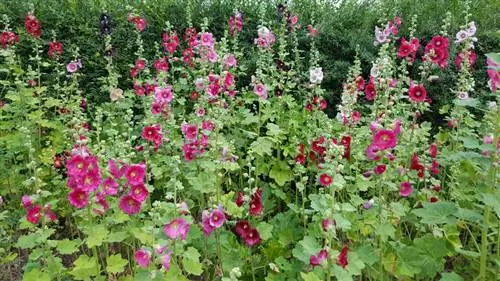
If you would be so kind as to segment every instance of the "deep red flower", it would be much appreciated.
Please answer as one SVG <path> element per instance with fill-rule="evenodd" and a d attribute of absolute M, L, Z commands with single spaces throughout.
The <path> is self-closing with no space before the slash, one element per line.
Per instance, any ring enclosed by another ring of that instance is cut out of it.
<path fill-rule="evenodd" d="M 7 48 L 12 45 L 19 42 L 19 38 L 14 32 L 4 31 L 3 31 L 0 36 L 0 41 L 3 47 L 3 48 Z"/>
<path fill-rule="evenodd" d="M 252 228 L 248 221 L 244 220 L 241 220 L 236 223 L 234 230 L 237 235 L 243 238 L 245 238 Z"/>
<path fill-rule="evenodd" d="M 343 268 L 345 268 L 348 264 L 348 250 L 349 250 L 347 246 L 344 246 L 339 254 L 337 258 L 337 263 Z"/>
<path fill-rule="evenodd" d="M 471 67 L 472 67 L 475 62 L 477 57 L 476 53 L 472 50 L 469 50 L 467 55 L 470 68 Z M 462 63 L 465 56 L 465 54 L 461 52 L 461 53 L 458 54 L 454 62 L 457 69 L 460 70 L 461 68 Z"/>
<path fill-rule="evenodd" d="M 54 41 L 49 43 L 49 48 L 48 55 L 51 59 L 54 55 L 61 56 L 63 52 L 62 46 L 62 43 L 60 42 Z"/>
<path fill-rule="evenodd" d="M 376 174 L 378 174 L 379 175 L 384 173 L 386 169 L 386 165 L 384 164 L 380 164 L 376 166 L 374 170 Z"/>
<path fill-rule="evenodd" d="M 426 89 L 422 86 L 424 85 L 416 85 L 410 88 L 408 93 L 410 100 L 417 103 L 422 102 L 426 100 L 427 94 Z"/>
<path fill-rule="evenodd" d="M 42 217 L 41 209 L 42 209 L 40 205 L 35 205 L 27 208 L 27 211 L 26 218 L 30 223 L 34 224 L 38 224 L 38 223 Z"/>
<path fill-rule="evenodd" d="M 237 197 L 235 201 L 236 205 L 239 207 L 241 207 L 243 205 L 244 201 L 244 192 L 240 192 L 242 191 L 238 192 Z"/>
<path fill-rule="evenodd" d="M 431 158 L 436 158 L 437 156 L 438 150 L 437 145 L 436 143 L 432 143 L 429 148 L 429 153 Z"/>
<path fill-rule="evenodd" d="M 37 38 L 41 36 L 41 28 L 39 20 L 33 15 L 32 14 L 28 14 L 25 18 L 25 22 L 24 20 L 26 31 L 31 35 L 37 37 Z"/>
<path fill-rule="evenodd" d="M 259 216 L 262 214 L 263 210 L 262 193 L 262 189 L 258 188 L 255 192 L 251 197 L 251 199 L 249 203 L 249 213 L 253 216 Z"/>
<path fill-rule="evenodd" d="M 245 237 L 243 237 L 244 240 L 247 245 L 251 247 L 257 245 L 261 242 L 261 238 L 259 233 L 256 228 L 251 228 L 248 232 Z"/>
<path fill-rule="evenodd" d="M 333 180 L 331 176 L 329 174 L 323 173 L 322 175 L 321 173 L 319 180 L 320 184 L 324 187 L 330 186 L 332 184 Z"/>
<path fill-rule="evenodd" d="M 366 86 L 364 90 L 365 92 L 365 96 L 368 101 L 372 101 L 375 99 L 376 95 L 376 90 L 373 78 L 371 78 L 369 82 Z"/>

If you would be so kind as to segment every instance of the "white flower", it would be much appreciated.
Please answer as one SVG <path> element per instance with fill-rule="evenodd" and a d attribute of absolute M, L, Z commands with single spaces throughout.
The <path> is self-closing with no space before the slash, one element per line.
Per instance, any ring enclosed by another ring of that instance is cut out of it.
<path fill-rule="evenodd" d="M 475 23 L 475 21 L 474 23 L 473 21 L 469 23 L 466 31 L 469 37 L 470 37 L 474 36 L 477 30 Z"/>
<path fill-rule="evenodd" d="M 379 69 L 380 69 L 379 65 L 374 64 L 371 69 L 370 72 L 370 76 L 375 78 L 376 77 L 380 76 L 379 75 Z"/>
<path fill-rule="evenodd" d="M 455 43 L 460 43 L 468 38 L 469 38 L 469 36 L 467 32 L 468 31 L 462 30 L 460 30 L 456 35 L 456 39 Z"/>
<path fill-rule="evenodd" d="M 310 69 L 310 82 L 313 84 L 320 84 L 322 81 L 324 76 L 321 67 L 317 67 L 317 68 Z"/>
<path fill-rule="evenodd" d="M 379 27 L 375 27 L 375 39 L 376 39 L 374 43 L 376 45 L 387 42 L 388 38 L 388 34 L 386 34 L 385 29 L 383 32 Z"/>
<path fill-rule="evenodd" d="M 116 101 L 124 98 L 123 94 L 123 90 L 119 88 L 114 88 L 110 90 L 110 98 L 112 101 Z"/>
<path fill-rule="evenodd" d="M 258 30 L 258 36 L 261 37 L 265 37 L 270 34 L 270 30 L 268 28 L 264 27 L 260 27 Z"/>
<path fill-rule="evenodd" d="M 459 92 L 457 97 L 459 98 L 457 99 L 464 100 L 465 100 L 469 98 L 468 93 L 466 92 Z"/>
<path fill-rule="evenodd" d="M 491 109 L 496 109 L 497 107 L 497 103 L 494 101 L 489 101 L 487 104 L 488 108 Z"/>

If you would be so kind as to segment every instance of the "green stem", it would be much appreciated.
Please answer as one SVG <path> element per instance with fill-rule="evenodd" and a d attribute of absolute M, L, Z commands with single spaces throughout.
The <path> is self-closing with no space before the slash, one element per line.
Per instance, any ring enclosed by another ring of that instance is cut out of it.
<path fill-rule="evenodd" d="M 486 270 L 487 266 L 488 248 L 488 240 L 487 236 L 489 227 L 488 223 L 491 210 L 490 211 L 490 206 L 486 205 L 484 211 L 484 224 L 481 233 L 481 248 L 480 265 L 480 269 L 479 280 L 484 281 L 486 281 Z"/>

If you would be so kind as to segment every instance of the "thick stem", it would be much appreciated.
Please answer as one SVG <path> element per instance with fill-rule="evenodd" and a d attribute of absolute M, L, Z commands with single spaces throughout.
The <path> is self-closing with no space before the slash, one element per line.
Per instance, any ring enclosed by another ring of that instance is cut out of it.
<path fill-rule="evenodd" d="M 489 227 L 488 223 L 490 214 L 491 211 L 490 206 L 486 205 L 484 208 L 484 224 L 481 233 L 481 248 L 480 265 L 480 269 L 479 280 L 484 281 L 486 281 L 486 270 L 487 266 L 488 250 L 488 238 L 487 236 Z"/>

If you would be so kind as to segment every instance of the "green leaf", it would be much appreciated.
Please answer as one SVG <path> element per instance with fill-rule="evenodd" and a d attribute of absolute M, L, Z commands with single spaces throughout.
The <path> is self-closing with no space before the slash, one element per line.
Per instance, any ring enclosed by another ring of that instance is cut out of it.
<path fill-rule="evenodd" d="M 376 228 L 376 233 L 380 236 L 381 240 L 385 242 L 388 241 L 388 238 L 394 238 L 395 233 L 396 229 L 394 227 L 389 221 L 386 221 L 384 222 Z"/>
<path fill-rule="evenodd" d="M 267 135 L 272 136 L 279 136 L 283 134 L 284 132 L 279 126 L 273 123 L 268 123 L 266 127 L 267 127 L 268 131 L 267 130 Z"/>
<path fill-rule="evenodd" d="M 440 202 L 431 203 L 425 202 L 422 204 L 423 208 L 413 210 L 413 213 L 419 217 L 422 217 L 421 222 L 425 224 L 453 223 L 454 221 L 449 217 L 454 214 L 459 210 L 452 202 L 438 201 Z"/>
<path fill-rule="evenodd" d="M 32 248 L 38 245 L 45 243 L 47 240 L 55 231 L 54 229 L 40 229 L 33 233 L 27 235 L 21 236 L 20 236 L 16 244 L 16 246 L 23 249 L 27 249 Z"/>
<path fill-rule="evenodd" d="M 109 234 L 106 240 L 108 242 L 120 242 L 128 238 L 129 237 L 129 233 L 125 231 L 121 231 L 117 232 L 113 232 Z"/>
<path fill-rule="evenodd" d="M 67 239 L 65 239 L 63 240 L 57 241 L 57 245 L 56 248 L 59 252 L 60 253 L 64 255 L 69 254 L 71 254 L 77 251 L 78 251 L 78 245 L 79 243 L 75 241 Z"/>
<path fill-rule="evenodd" d="M 292 252 L 294 257 L 295 257 L 301 261 L 306 264 L 309 264 L 309 260 L 311 255 L 315 255 L 320 251 L 321 247 L 317 241 L 313 237 L 309 236 L 305 236 L 297 245 L 293 250 Z"/>
<path fill-rule="evenodd" d="M 198 250 L 192 247 L 190 247 L 184 252 L 183 257 L 183 261 L 184 269 L 189 273 L 197 276 L 201 275 L 203 271 L 202 266 L 202 265 L 199 260 L 200 256 L 201 256 L 198 251 Z"/>
<path fill-rule="evenodd" d="M 259 137 L 258 139 L 251 143 L 250 148 L 250 150 L 257 154 L 261 156 L 269 155 L 270 157 L 272 154 L 272 150 L 274 143 L 273 139 L 269 137 Z"/>
<path fill-rule="evenodd" d="M 310 272 L 306 273 L 301 272 L 300 274 L 303 280 L 306 281 L 321 281 L 321 280 L 314 272 Z"/>
<path fill-rule="evenodd" d="M 99 270 L 97 261 L 95 257 L 90 257 L 86 255 L 82 255 L 78 257 L 78 259 L 74 261 L 74 267 L 72 271 L 69 273 L 77 280 L 88 280 L 91 278 L 90 277 L 99 275 Z"/>
<path fill-rule="evenodd" d="M 24 274 L 22 281 L 51 281 L 50 275 L 49 274 L 45 272 L 41 272 L 40 270 L 35 268 L 35 269 L 32 270 Z"/>
<path fill-rule="evenodd" d="M 143 244 L 149 245 L 153 245 L 155 241 L 154 235 L 148 233 L 142 229 L 140 228 L 134 228 L 130 230 L 130 233 Z"/>
<path fill-rule="evenodd" d="M 464 279 L 459 275 L 453 272 L 444 272 L 446 273 L 441 273 L 441 277 L 440 281 L 463 281 Z"/>
<path fill-rule="evenodd" d="M 500 189 L 498 189 L 493 193 L 483 193 L 481 194 L 482 198 L 482 201 L 488 206 L 492 207 L 496 213 L 499 218 L 500 216 Z"/>
<path fill-rule="evenodd" d="M 125 267 L 128 263 L 127 260 L 123 259 L 120 254 L 114 254 L 116 255 L 112 255 L 107 258 L 107 266 L 106 268 L 109 273 L 111 273 L 115 274 L 123 272 Z"/>
<path fill-rule="evenodd" d="M 269 175 L 272 179 L 274 179 L 279 186 L 284 186 L 285 184 L 293 179 L 293 174 L 290 168 L 286 162 L 278 162 L 273 165 Z"/>
<path fill-rule="evenodd" d="M 260 222 L 256 227 L 259 233 L 262 240 L 265 241 L 272 237 L 273 224 L 272 226 L 271 224 L 264 222 Z"/>
<path fill-rule="evenodd" d="M 103 225 L 97 225 L 99 226 L 94 226 L 89 228 L 84 231 L 86 235 L 87 233 L 86 243 L 89 248 L 93 248 L 93 247 L 102 245 L 102 244 L 105 240 L 109 232 Z"/>

